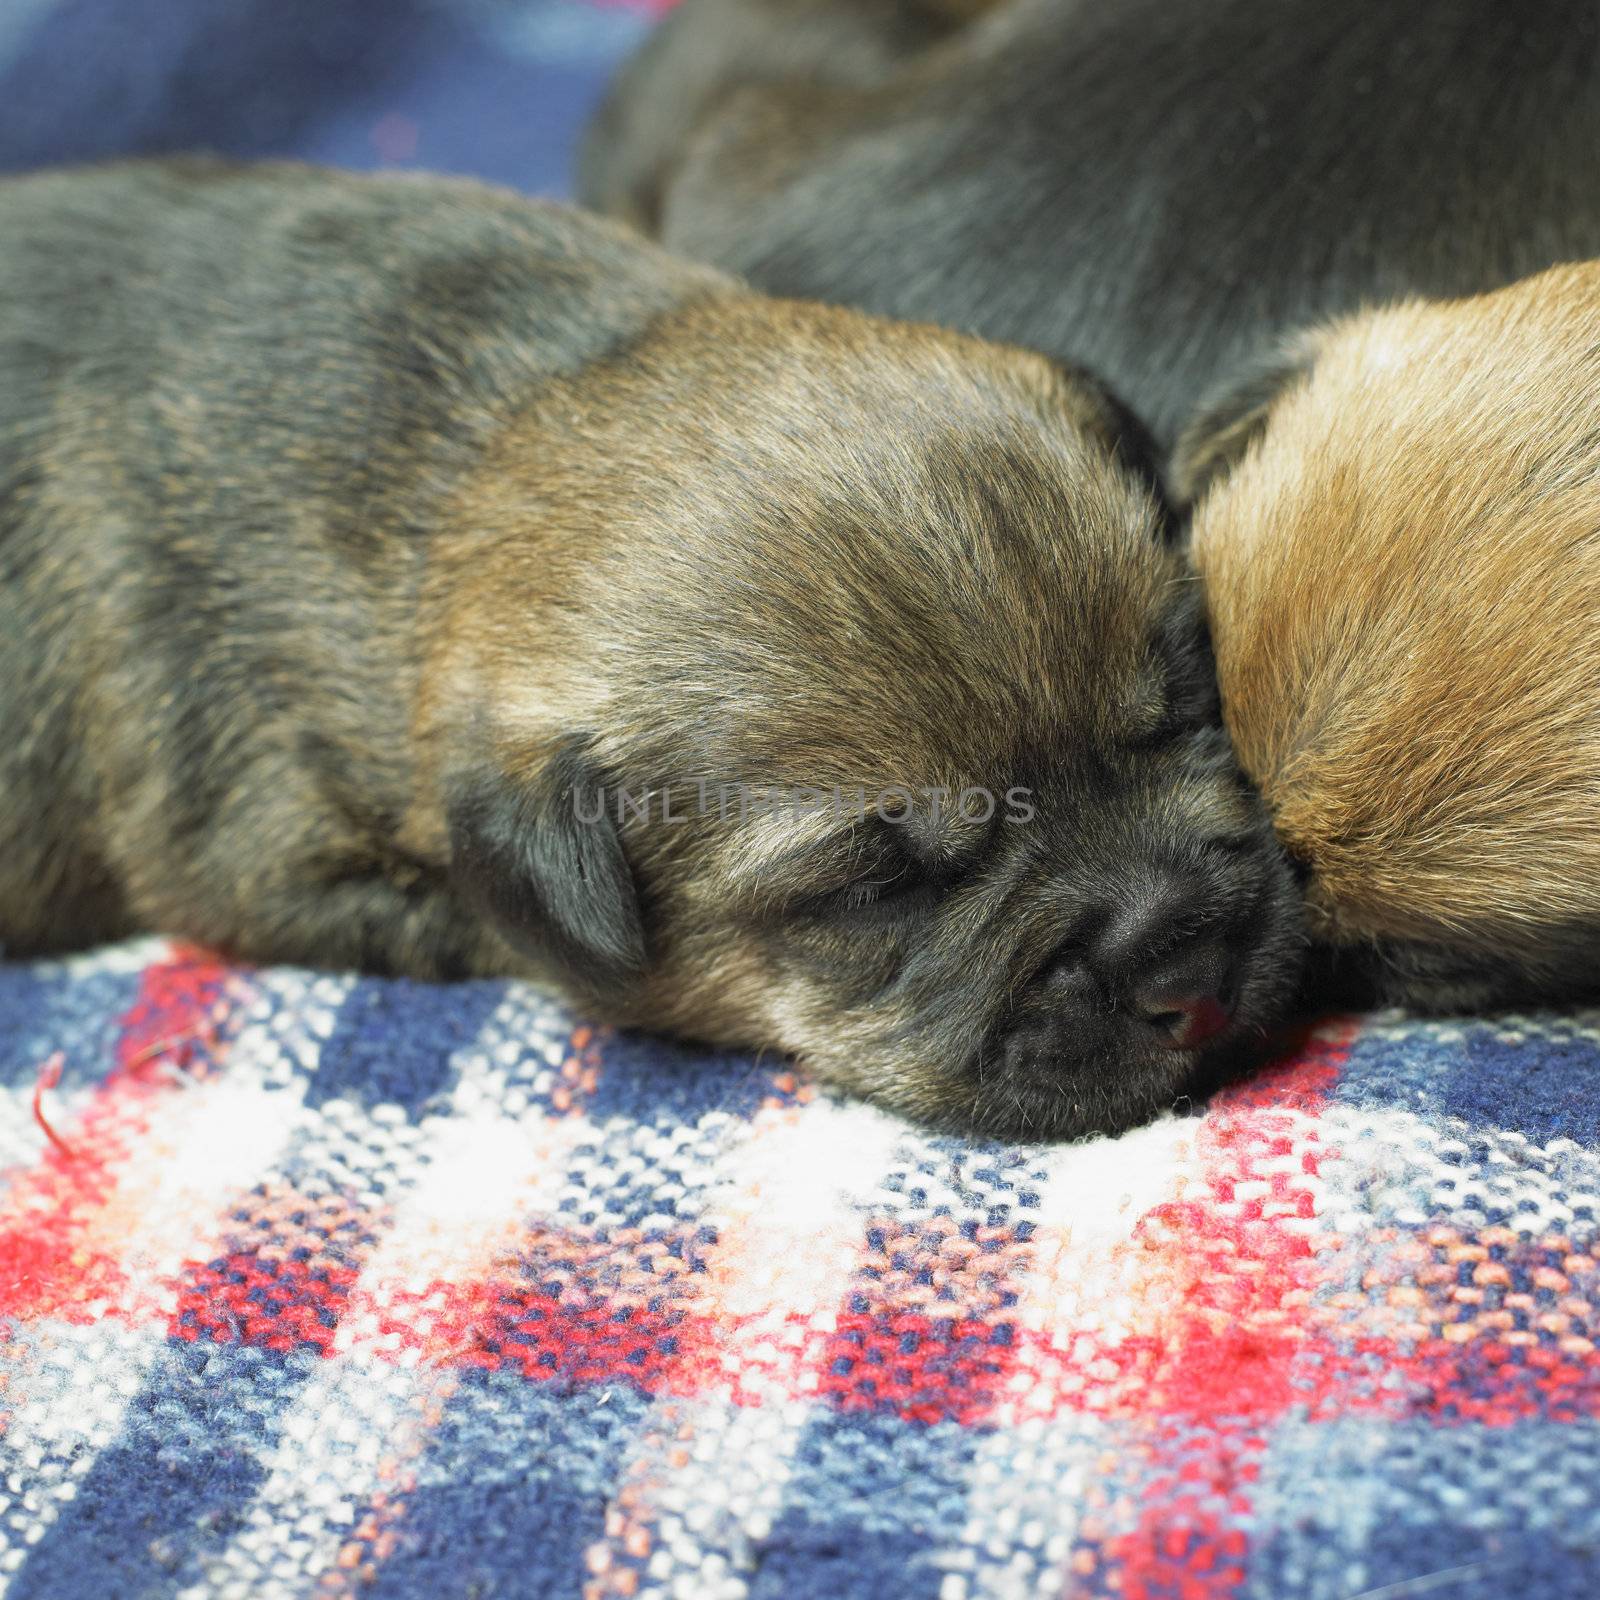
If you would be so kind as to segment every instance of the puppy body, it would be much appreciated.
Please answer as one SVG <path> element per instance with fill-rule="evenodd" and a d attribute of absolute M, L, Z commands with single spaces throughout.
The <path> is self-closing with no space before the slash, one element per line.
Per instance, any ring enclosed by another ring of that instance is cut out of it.
<path fill-rule="evenodd" d="M 11 950 L 52 949 L 145 928 L 178 932 L 247 954 L 426 973 L 474 971 L 496 959 L 480 928 L 400 838 L 417 792 L 412 717 L 422 656 L 416 609 L 433 531 L 458 480 L 524 394 L 615 349 L 667 308 L 727 286 L 712 275 L 672 267 L 615 233 L 449 184 L 345 183 L 284 168 L 249 171 L 192 162 L 40 176 L 0 185 L 0 535 L 3 539 L 0 786 L 8 829 L 0 864 L 0 937 Z"/>
<path fill-rule="evenodd" d="M 1564 260 L 1600 254 L 1600 14 L 1585 0 L 1508 7 L 1497 0 L 1420 0 L 1392 7 L 1359 0 L 1023 0 L 981 9 L 969 27 L 907 28 L 918 6 L 819 5 L 819 0 L 685 0 L 620 78 L 589 139 L 581 185 L 591 203 L 655 221 L 665 242 L 780 293 L 809 295 L 1012 340 L 1095 371 L 1167 447 L 1204 396 L 1299 325 L 1400 295 L 1477 293 Z M 884 18 L 869 68 L 846 76 L 848 38 Z"/>
<path fill-rule="evenodd" d="M 1294 971 L 1298 926 L 1288 873 L 1220 732 L 1198 604 L 1147 493 L 1114 453 L 1114 422 L 1097 393 L 1039 357 L 825 308 L 765 301 L 717 274 L 676 263 L 610 225 L 465 184 L 188 164 L 41 176 L 0 185 L 0 934 L 10 951 L 54 950 L 149 927 L 248 956 L 435 976 L 529 972 L 557 982 L 608 1018 L 798 1053 L 831 1081 L 950 1124 L 1053 1135 L 1119 1125 L 1156 1109 L 1276 1015 Z M 867 796 L 854 810 L 756 806 L 748 797 L 795 785 Z M 1028 826 L 947 797 L 1026 791 Z"/>
<path fill-rule="evenodd" d="M 1412 302 L 1345 321 L 1302 340 L 1274 393 L 1241 406 L 1225 454 L 1234 464 L 1196 509 L 1193 546 L 1208 596 L 1227 721 L 1245 767 L 1263 790 L 1286 845 L 1309 868 L 1313 926 L 1327 940 L 1379 950 L 1390 995 L 1438 1007 L 1593 997 L 1600 985 L 1600 429 L 1600 265 L 1558 268 L 1496 293 L 1453 302 Z"/>

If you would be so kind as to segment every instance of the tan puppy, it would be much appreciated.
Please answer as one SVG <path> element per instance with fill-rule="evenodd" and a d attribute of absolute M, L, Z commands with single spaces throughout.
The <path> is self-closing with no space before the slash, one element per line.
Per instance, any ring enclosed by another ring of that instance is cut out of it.
<path fill-rule="evenodd" d="M 1476 299 L 1410 303 L 1341 322 L 1303 339 L 1280 370 L 1246 386 L 1194 426 L 1181 451 L 1188 489 L 1216 480 L 1194 517 L 1194 551 L 1208 594 L 1226 718 L 1245 768 L 1262 789 L 1287 849 L 1307 867 L 1314 932 L 1347 947 L 1376 946 L 1391 997 L 1438 1007 L 1573 997 L 1600 992 L 1600 264 L 1561 267 Z"/>

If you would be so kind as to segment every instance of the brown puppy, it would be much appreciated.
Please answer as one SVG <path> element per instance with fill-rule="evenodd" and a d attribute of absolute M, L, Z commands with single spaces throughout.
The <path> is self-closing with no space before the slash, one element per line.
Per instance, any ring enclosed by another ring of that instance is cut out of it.
<path fill-rule="evenodd" d="M 721 275 L 677 263 L 612 225 L 465 184 L 191 165 L 54 174 L 0 185 L 0 932 L 14 951 L 48 950 L 151 927 L 246 955 L 432 975 L 534 971 L 613 1019 L 796 1052 L 832 1082 L 950 1125 L 1049 1135 L 1119 1126 L 1172 1101 L 1203 1065 L 1258 1036 L 1293 980 L 1298 915 L 1288 870 L 1221 734 L 1198 601 L 1145 489 L 1118 462 L 1102 397 L 1041 357 L 835 310 L 764 300 Z"/>
<path fill-rule="evenodd" d="M 1340 323 L 1300 340 L 1276 375 L 1251 385 L 1196 426 L 1181 453 L 1189 480 L 1221 479 L 1196 510 L 1193 545 L 1209 599 L 1226 718 L 1246 769 L 1263 790 L 1287 848 L 1308 867 L 1314 930 L 1334 943 L 1379 951 L 1387 993 L 1408 1002 L 1447 1007 L 1593 996 L 1600 988 L 1600 264 L 1558 268 L 1489 295 L 1452 302 L 1412 302 Z"/>

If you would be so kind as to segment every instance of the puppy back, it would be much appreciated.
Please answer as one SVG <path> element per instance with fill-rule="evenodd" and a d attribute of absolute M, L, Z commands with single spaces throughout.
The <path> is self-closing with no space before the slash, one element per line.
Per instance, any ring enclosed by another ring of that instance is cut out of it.
<path fill-rule="evenodd" d="M 18 948 L 122 927 L 121 900 L 174 924 L 187 875 L 197 896 L 237 875 L 238 859 L 286 860 L 314 846 L 328 856 L 388 829 L 411 784 L 409 740 L 417 583 L 447 495 L 499 426 L 557 376 L 620 357 L 658 314 L 728 280 L 673 260 L 615 225 L 467 182 L 415 177 L 362 178 L 305 168 L 179 161 L 53 172 L 0 181 L 0 719 L 0 788 L 9 845 L 0 868 L 0 937 Z"/>

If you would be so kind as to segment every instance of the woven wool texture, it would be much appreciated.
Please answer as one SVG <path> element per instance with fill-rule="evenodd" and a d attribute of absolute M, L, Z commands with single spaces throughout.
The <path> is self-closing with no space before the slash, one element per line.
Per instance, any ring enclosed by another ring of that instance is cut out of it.
<path fill-rule="evenodd" d="M 59 965 L 0 968 L 0 1583 L 10 1597 L 500 1596 L 920 1600 L 1069 1596 L 1349 1600 L 1358 1595 L 1590 1599 L 1600 1588 L 1600 1193 L 1594 1014 L 1423 1025 L 1393 1017 L 1328 1023 L 1278 1064 L 1195 1113 L 1078 1147 L 1017 1147 L 931 1137 L 864 1106 L 834 1101 L 781 1069 L 589 1028 L 528 987 L 490 983 L 442 987 L 225 966 L 203 953 L 147 942 Z"/>

